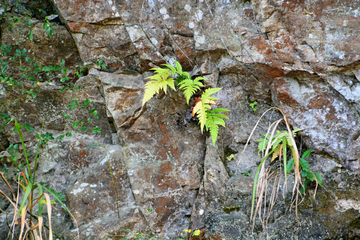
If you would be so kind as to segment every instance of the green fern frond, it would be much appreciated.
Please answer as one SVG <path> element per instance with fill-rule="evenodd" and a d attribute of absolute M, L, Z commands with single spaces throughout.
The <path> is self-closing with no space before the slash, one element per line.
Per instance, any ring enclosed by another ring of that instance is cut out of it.
<path fill-rule="evenodd" d="M 209 98 L 207 99 L 216 100 L 218 99 L 214 97 L 211 97 L 209 96 L 217 92 L 223 88 L 208 88 L 210 89 L 206 89 L 204 93 L 203 93 L 201 98 L 204 99 Z"/>
<path fill-rule="evenodd" d="M 197 102 L 193 109 L 192 115 L 194 116 L 196 114 L 199 120 L 200 127 L 202 132 L 207 120 L 207 115 L 206 111 L 209 110 L 211 110 L 211 108 L 210 104 L 217 105 L 215 101 L 218 98 L 214 97 L 209 96 L 222 89 L 220 88 L 210 88 L 204 91 L 201 97 L 201 100 Z"/>
<path fill-rule="evenodd" d="M 168 86 L 175 90 L 174 82 L 174 78 L 168 78 L 170 74 L 166 72 L 160 70 L 159 72 L 159 68 L 155 68 L 158 73 L 158 74 L 147 78 L 154 79 L 153 81 L 150 81 L 145 84 L 145 91 L 142 104 L 143 105 L 149 100 L 153 97 L 154 94 L 159 93 L 160 90 L 163 90 L 166 95 L 167 90 L 167 86 Z"/>
<path fill-rule="evenodd" d="M 169 69 L 163 68 L 153 68 L 149 70 L 153 70 L 156 74 L 164 75 L 166 74 L 171 75 L 172 73 L 173 72 Z M 153 78 L 155 77 L 156 79 L 156 75 L 153 76 L 148 78 Z"/>
<path fill-rule="evenodd" d="M 187 104 L 189 104 L 190 99 L 193 95 L 193 94 L 199 90 L 201 89 L 199 88 L 205 86 L 199 81 L 204 79 L 206 79 L 202 77 L 198 77 L 193 80 L 189 79 L 186 79 L 180 82 L 179 85 L 180 86 L 179 89 L 184 91 L 183 93 L 187 101 Z"/>
<path fill-rule="evenodd" d="M 193 109 L 193 117 L 196 113 L 196 115 L 199 120 L 200 128 L 201 128 L 201 132 L 203 132 L 203 129 L 207 120 L 207 116 L 206 111 L 211 109 L 211 106 L 205 102 L 201 99 L 201 100 L 197 102 Z"/>
<path fill-rule="evenodd" d="M 167 64 L 161 64 L 167 67 L 171 70 L 171 74 L 175 76 L 176 71 L 177 72 L 175 68 L 171 65 Z"/>
<path fill-rule="evenodd" d="M 227 116 L 223 114 L 219 114 L 219 112 L 223 112 L 228 111 L 230 110 L 222 108 L 218 108 L 211 111 L 207 110 L 206 112 L 207 116 L 206 124 L 205 124 L 207 131 L 210 131 L 210 133 L 214 147 L 216 142 L 219 130 L 219 126 L 221 125 L 221 126 L 225 127 L 225 122 L 222 118 L 227 119 L 229 118 Z"/>
<path fill-rule="evenodd" d="M 182 73 L 183 73 L 181 64 L 177 61 L 175 60 L 176 67 L 177 69 L 176 73 L 179 73 L 177 74 L 182 75 Z"/>

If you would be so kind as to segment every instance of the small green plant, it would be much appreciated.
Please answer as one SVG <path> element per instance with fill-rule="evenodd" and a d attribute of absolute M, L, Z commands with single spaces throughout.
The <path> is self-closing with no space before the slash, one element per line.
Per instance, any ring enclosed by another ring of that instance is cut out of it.
<path fill-rule="evenodd" d="M 50 18 L 50 16 L 46 16 L 44 20 L 43 27 L 44 31 L 46 32 L 49 37 L 51 37 L 54 31 L 54 28 L 52 22 L 51 24 L 49 20 L 52 20 L 48 18 Z"/>
<path fill-rule="evenodd" d="M 234 154 L 232 154 L 228 156 L 227 159 L 228 161 L 232 161 L 234 157 Z"/>
<path fill-rule="evenodd" d="M 101 59 L 95 64 L 100 67 L 102 68 L 100 69 L 106 69 L 106 65 L 103 59 Z"/>
<path fill-rule="evenodd" d="M 311 182 L 315 181 L 317 187 L 317 184 L 321 186 L 322 186 L 322 178 L 320 174 L 309 169 L 309 163 L 305 160 L 310 154 L 313 150 L 309 149 L 303 153 L 299 160 L 300 165 L 301 177 L 305 179 L 302 186 L 301 187 L 301 193 L 304 194 L 306 190 L 308 183 Z M 290 159 L 286 166 L 286 173 L 290 173 L 293 168 L 294 163 L 294 159 Z"/>
<path fill-rule="evenodd" d="M 192 230 L 190 229 L 183 229 L 183 230 L 180 235 L 182 236 L 176 240 L 180 240 L 189 239 L 192 237 L 190 236 L 196 237 L 200 236 L 201 232 L 201 231 L 197 229 L 198 230 L 193 231 L 193 232 L 191 235 Z"/>
<path fill-rule="evenodd" d="M 253 101 L 255 102 L 249 104 L 249 105 L 253 110 L 255 113 L 258 109 L 257 104 L 259 103 L 257 101 Z"/>
<path fill-rule="evenodd" d="M 305 192 L 308 182 L 315 180 L 316 184 L 322 185 L 322 179 L 320 175 L 309 170 L 309 163 L 304 159 L 310 155 L 311 150 L 306 151 L 300 158 L 298 148 L 295 141 L 296 133 L 302 130 L 300 129 L 291 130 L 290 125 L 286 117 L 280 109 L 273 107 L 264 112 L 256 124 L 246 143 L 243 154 L 255 129 L 259 123 L 261 118 L 270 110 L 278 110 L 282 115 L 283 117 L 272 123 L 264 137 L 265 138 L 258 139 L 258 153 L 262 159 L 258 167 L 255 175 L 252 200 L 251 217 L 254 225 L 255 223 L 255 216 L 261 212 L 262 204 L 267 210 L 267 216 L 260 218 L 265 228 L 268 219 L 277 197 L 278 192 L 275 188 L 279 189 L 281 176 L 282 172 L 284 176 L 284 185 L 283 189 L 286 189 L 287 181 L 287 174 L 294 170 L 294 175 L 293 204 L 295 207 L 296 218 L 297 216 L 297 210 L 298 198 Z M 265 206 L 266 198 L 266 192 L 270 182 L 273 181 L 274 188 L 270 195 L 269 206 Z M 279 164 L 270 164 L 266 168 L 264 162 L 271 156 L 270 162 L 272 162 L 276 159 L 279 159 Z M 282 122 L 284 122 L 287 130 L 281 131 L 277 130 L 278 125 Z M 288 162 L 288 155 L 292 157 Z M 304 184 L 302 178 L 306 178 Z M 255 206 L 255 200 L 257 198 L 256 208 Z M 290 150 L 290 154 L 288 154 L 288 150 Z"/>
<path fill-rule="evenodd" d="M 205 87 L 201 81 L 206 79 L 202 77 L 198 77 L 192 80 L 188 72 L 183 72 L 180 64 L 175 60 L 176 68 L 167 64 L 163 64 L 168 68 L 153 68 L 156 74 L 154 76 L 148 77 L 152 81 L 148 81 L 145 86 L 145 91 L 142 104 L 143 105 L 152 98 L 154 94 L 158 94 L 162 90 L 166 95 L 168 86 L 169 87 L 176 91 L 175 81 L 179 87 L 179 90 L 182 90 L 188 104 L 195 93 L 201 90 L 201 87 Z M 228 117 L 220 112 L 225 112 L 230 110 L 223 108 L 218 108 L 212 109 L 211 105 L 217 105 L 215 101 L 218 100 L 216 97 L 210 96 L 222 89 L 220 88 L 207 88 L 200 97 L 195 98 L 194 104 L 192 106 L 192 116 L 196 116 L 198 119 L 202 133 L 204 128 L 209 131 L 212 138 L 213 145 L 215 145 L 219 130 L 219 126 L 225 127 L 225 121 L 222 119 L 228 119 Z M 176 80 L 173 78 L 177 76 Z"/>
<path fill-rule="evenodd" d="M 245 175 L 251 177 L 251 169 L 246 170 L 248 171 L 241 172 L 242 175 Z"/>
<path fill-rule="evenodd" d="M 3 180 L 12 193 L 12 197 L 7 196 L 4 192 L 0 190 L 0 193 L 6 197 L 10 203 L 14 206 L 15 212 L 13 224 L 15 224 L 16 218 L 21 217 L 21 223 L 20 240 L 24 235 L 24 239 L 30 232 L 34 233 L 35 239 L 41 239 L 42 218 L 41 216 L 45 203 L 47 206 L 49 221 L 49 238 L 53 239 L 53 234 L 51 226 L 51 206 L 57 203 L 49 198 L 49 194 L 55 198 L 76 222 L 76 220 L 63 202 L 65 196 L 62 194 L 57 192 L 53 189 L 45 187 L 43 184 L 37 182 L 36 179 L 37 164 L 39 153 L 40 144 L 46 144 L 47 139 L 49 139 L 49 134 L 42 138 L 39 135 L 39 140 L 34 160 L 34 164 L 30 164 L 29 157 L 30 153 L 27 152 L 26 149 L 21 128 L 26 128 L 28 131 L 33 129 L 29 126 L 20 125 L 15 119 L 15 130 L 20 137 L 23 154 L 26 160 L 25 164 L 18 164 L 18 154 L 19 148 L 17 144 L 11 144 L 8 150 L 11 156 L 5 155 L 0 155 L 0 158 L 4 157 L 8 158 L 17 169 L 18 171 L 17 183 L 22 187 L 25 192 L 19 207 L 18 205 L 18 201 L 15 193 L 10 186 L 5 177 L 1 174 Z M 33 209 L 38 203 L 38 216 L 33 215 Z M 24 228 L 27 214 L 29 217 L 27 228 L 24 234 Z M 38 190 L 38 197 L 35 197 L 34 193 L 37 188 Z M 38 223 L 34 224 L 33 219 L 37 219 Z M 23 165 L 26 168 L 22 169 Z M 40 238 L 35 236 L 40 235 Z M 35 230 L 38 229 L 39 233 Z"/>

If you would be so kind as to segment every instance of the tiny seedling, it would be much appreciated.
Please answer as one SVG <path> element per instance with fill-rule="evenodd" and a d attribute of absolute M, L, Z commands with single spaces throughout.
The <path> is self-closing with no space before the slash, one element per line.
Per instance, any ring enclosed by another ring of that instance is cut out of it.
<path fill-rule="evenodd" d="M 232 161 L 234 157 L 234 154 L 232 154 L 228 156 L 227 159 L 228 161 Z"/>
<path fill-rule="evenodd" d="M 101 59 L 95 64 L 100 67 L 102 68 L 100 69 L 106 69 L 106 65 L 103 59 Z"/>
<path fill-rule="evenodd" d="M 251 169 L 246 170 L 248 171 L 241 172 L 242 175 L 245 175 L 251 177 Z"/>
<path fill-rule="evenodd" d="M 255 102 L 249 104 L 249 105 L 253 110 L 255 113 L 258 109 L 257 104 L 259 103 L 257 101 L 253 101 Z"/>

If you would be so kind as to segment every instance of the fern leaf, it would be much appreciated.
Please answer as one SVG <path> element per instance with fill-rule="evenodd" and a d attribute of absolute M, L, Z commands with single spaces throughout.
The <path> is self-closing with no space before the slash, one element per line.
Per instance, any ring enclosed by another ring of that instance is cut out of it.
<path fill-rule="evenodd" d="M 221 126 L 225 127 L 225 122 L 222 118 L 227 119 L 229 118 L 227 116 L 223 114 L 219 114 L 218 112 L 229 111 L 228 109 L 220 108 L 219 109 L 215 109 L 211 111 L 208 110 L 206 113 L 207 113 L 207 118 L 206 123 L 205 125 L 207 130 L 211 132 L 210 133 L 214 147 L 216 142 L 219 130 L 219 126 Z"/>
<path fill-rule="evenodd" d="M 179 89 L 184 91 L 183 93 L 187 101 L 187 104 L 189 104 L 190 99 L 193 95 L 193 94 L 199 90 L 201 89 L 199 88 L 205 86 L 199 81 L 201 80 L 199 77 L 193 80 L 189 79 L 186 79 L 180 82 L 179 85 L 180 86 Z"/>
<path fill-rule="evenodd" d="M 196 113 L 196 115 L 199 120 L 200 128 L 201 128 L 201 132 L 203 132 L 204 127 L 207 120 L 207 116 L 206 111 L 207 110 L 211 109 L 210 105 L 205 103 L 204 102 L 201 98 L 196 104 L 193 109 L 193 115 L 194 117 Z"/>
<path fill-rule="evenodd" d="M 182 68 L 181 64 L 177 61 L 175 59 L 175 63 L 177 68 L 176 74 L 177 73 L 180 75 L 182 75 L 183 71 L 182 73 Z"/>
<path fill-rule="evenodd" d="M 168 78 L 170 74 L 168 72 L 165 74 L 157 74 L 147 78 L 154 79 L 153 81 L 150 81 L 145 84 L 145 91 L 142 104 L 143 105 L 149 100 L 153 97 L 154 94 L 159 93 L 160 90 L 163 90 L 165 93 L 166 95 L 167 91 L 167 86 L 169 86 L 173 89 L 175 90 L 174 79 L 172 78 Z M 161 71 L 160 71 L 161 73 L 163 72 Z"/>
<path fill-rule="evenodd" d="M 209 96 L 217 92 L 223 88 L 208 88 L 210 89 L 205 89 L 207 90 L 203 93 L 202 98 L 203 100 L 206 96 L 206 98 L 211 98 L 213 100 L 217 100 L 217 98 L 213 97 L 211 97 Z"/>
<path fill-rule="evenodd" d="M 156 75 L 155 75 L 151 77 L 148 78 L 156 78 L 157 75 L 158 74 L 162 75 L 166 75 L 166 74 L 170 75 L 172 74 L 171 70 L 164 68 L 153 68 L 149 70 L 153 70 L 156 74 Z"/>
<path fill-rule="evenodd" d="M 211 95 L 222 89 L 223 88 L 210 88 L 204 91 L 200 99 L 196 104 L 193 109 L 192 116 L 196 116 L 194 115 L 196 114 L 199 120 L 200 127 L 202 132 L 207 120 L 207 115 L 206 111 L 211 109 L 210 103 L 211 104 L 217 105 L 215 101 L 218 98 L 209 96 Z"/>
<path fill-rule="evenodd" d="M 174 77 L 176 72 L 177 72 L 175 68 L 171 65 L 167 64 L 161 64 L 167 67 L 171 70 L 171 73 Z"/>
<path fill-rule="evenodd" d="M 223 108 L 217 108 L 213 110 L 212 109 L 212 113 L 225 112 L 229 112 L 230 110 Z M 227 116 L 225 115 L 222 116 L 226 116 L 227 119 Z"/>

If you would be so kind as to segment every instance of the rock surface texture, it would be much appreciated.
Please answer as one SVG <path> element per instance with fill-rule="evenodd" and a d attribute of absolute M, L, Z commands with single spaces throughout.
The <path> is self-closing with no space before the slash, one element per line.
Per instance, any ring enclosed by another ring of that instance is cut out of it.
<path fill-rule="evenodd" d="M 277 1 L 273 0 L 111 0 L 107 1 L 87 0 L 53 0 L 43 7 L 50 14 L 57 14 L 60 20 L 51 39 L 42 30 L 41 16 L 32 15 L 34 40 L 21 39 L 28 33 L 24 26 L 18 24 L 9 32 L 5 19 L 1 26 L 1 43 L 29 48 L 40 65 L 57 64 L 64 58 L 67 66 L 86 65 L 86 75 L 73 79 L 74 87 L 82 86 L 80 90 L 67 89 L 61 92 L 63 85 L 44 76 L 38 96 L 32 100 L 10 88 L 0 89 L 0 111 L 16 117 L 22 124 L 28 123 L 40 131 L 44 120 L 44 132 L 51 132 L 56 136 L 72 130 L 71 137 L 50 142 L 42 148 L 39 161 L 38 181 L 66 194 L 66 203 L 75 216 L 80 232 L 80 239 L 118 239 L 126 234 L 130 237 L 137 233 L 168 239 L 178 239 L 185 229 L 201 229 L 201 236 L 193 239 L 360 239 L 360 233 L 360 15 L 360 2 L 352 0 Z M 298 208 L 298 222 L 291 206 L 291 186 L 285 193 L 285 200 L 280 198 L 265 226 L 259 221 L 253 226 L 250 218 L 252 193 L 256 169 L 261 160 L 257 153 L 257 141 L 273 122 L 281 117 L 278 113 L 269 113 L 260 121 L 247 149 L 242 153 L 246 142 L 261 115 L 270 107 L 278 107 L 287 116 L 292 127 L 302 129 L 297 140 L 303 149 L 314 150 L 308 159 L 312 169 L 322 174 L 324 186 L 317 189 L 311 186 Z M 207 78 L 206 86 L 223 88 L 217 94 L 219 106 L 230 109 L 225 127 L 221 130 L 215 147 L 208 134 L 201 134 L 198 123 L 188 116 L 190 108 L 182 94 L 174 91 L 157 95 L 142 107 L 144 85 L 152 74 L 151 68 L 165 64 L 174 64 L 175 59 L 180 62 L 184 70 Z M 87 119 L 90 108 L 78 108 L 70 113 L 67 109 L 73 99 L 77 99 L 82 105 L 88 98 L 100 116 L 91 123 L 101 128 L 101 133 L 92 134 L 90 126 L 87 131 L 73 130 L 72 126 L 74 119 Z M 65 239 L 77 239 L 76 226 L 63 209 L 54 216 L 54 229 Z M 8 124 L 1 135 L 0 151 L 6 150 L 10 143 L 19 143 L 19 139 Z M 35 134 L 31 133 L 25 137 L 30 149 L 36 147 Z M 7 227 L 0 226 L 0 238 L 7 235 Z M 14 2 L 7 1 L 16 14 L 22 14 L 21 9 L 17 12 Z M 256 100 L 259 108 L 255 111 L 248 105 Z M 12 217 L 4 213 L 0 213 L 0 222 Z M 31 10 L 31 2 L 25 1 L 20 5 Z M 101 60 L 107 65 L 104 69 L 95 64 Z M 71 118 L 66 120 L 61 114 L 66 112 Z M 232 162 L 226 159 L 232 154 Z"/>

